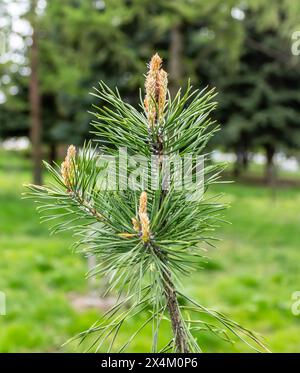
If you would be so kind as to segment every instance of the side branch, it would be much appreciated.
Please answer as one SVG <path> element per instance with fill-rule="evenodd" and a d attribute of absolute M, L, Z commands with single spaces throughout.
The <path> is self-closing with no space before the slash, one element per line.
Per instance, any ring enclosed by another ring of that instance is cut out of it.
<path fill-rule="evenodd" d="M 83 198 L 82 198 L 78 192 L 70 192 L 69 194 L 71 198 L 73 197 L 77 203 L 81 206 L 85 208 L 88 213 L 99 221 L 103 221 L 103 216 L 87 201 Z"/>

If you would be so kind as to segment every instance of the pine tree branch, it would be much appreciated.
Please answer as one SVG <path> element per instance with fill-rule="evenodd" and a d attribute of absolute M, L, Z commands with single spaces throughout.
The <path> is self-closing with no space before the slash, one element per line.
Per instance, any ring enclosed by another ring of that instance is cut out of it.
<path fill-rule="evenodd" d="M 209 117 L 216 104 L 210 100 L 215 96 L 214 91 L 191 91 L 190 85 L 182 97 L 179 91 L 174 100 L 167 100 L 167 74 L 161 68 L 161 58 L 156 54 L 151 60 L 149 72 L 146 78 L 146 96 L 143 105 L 146 116 L 122 101 L 118 91 L 114 92 L 101 82 L 97 96 L 109 105 L 97 108 L 96 134 L 101 137 L 100 154 L 118 156 L 118 148 L 126 146 L 132 154 L 141 153 L 147 157 L 154 155 L 158 161 L 158 179 L 161 184 L 159 190 L 147 188 L 141 193 L 137 210 L 137 191 L 129 189 L 102 193 L 100 186 L 106 177 L 106 167 L 99 163 L 98 152 L 89 142 L 78 155 L 74 146 L 69 147 L 66 157 L 59 170 L 46 163 L 44 163 L 56 183 L 49 184 L 51 188 L 29 185 L 30 197 L 39 198 L 39 212 L 49 214 L 43 222 L 60 218 L 53 228 L 54 233 L 72 228 L 79 238 L 75 246 L 84 245 L 84 250 L 96 254 L 101 264 L 93 269 L 93 275 L 112 276 L 107 292 L 118 287 L 120 295 L 134 293 L 110 309 L 108 318 L 83 334 L 83 339 L 90 333 L 99 332 L 91 347 L 97 351 L 110 339 L 109 352 L 123 323 L 145 311 L 151 303 L 153 311 L 147 319 L 120 349 L 122 352 L 148 323 L 153 322 L 153 351 L 157 351 L 160 323 L 167 310 L 173 336 L 171 341 L 160 351 L 168 351 L 171 344 L 177 352 L 187 353 L 201 350 L 191 331 L 209 330 L 226 338 L 223 327 L 249 345 L 247 338 L 264 347 L 253 333 L 221 314 L 201 306 L 180 292 L 174 284 L 178 274 L 187 275 L 200 256 L 197 243 L 213 239 L 208 233 L 220 220 L 219 211 L 223 209 L 223 205 L 208 199 L 193 203 L 186 202 L 186 192 L 176 192 L 174 180 L 166 187 L 164 160 L 170 155 L 202 154 L 204 146 L 215 131 Z M 218 181 L 220 170 L 219 166 L 205 166 L 205 187 Z M 183 316 L 182 309 L 199 314 L 204 313 L 214 320 L 221 328 L 201 320 Z M 149 215 L 147 209 L 147 192 L 150 200 Z M 188 303 L 181 306 L 178 297 Z M 125 307 L 131 297 L 136 299 Z M 144 281 L 152 282 L 144 288 Z M 94 222 L 104 222 L 96 226 Z"/>

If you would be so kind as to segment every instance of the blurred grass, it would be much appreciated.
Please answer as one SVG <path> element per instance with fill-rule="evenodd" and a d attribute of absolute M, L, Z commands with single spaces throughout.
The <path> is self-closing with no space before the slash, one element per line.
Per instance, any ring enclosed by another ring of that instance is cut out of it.
<path fill-rule="evenodd" d="M 208 253 L 210 260 L 203 271 L 193 274 L 191 278 L 184 281 L 185 291 L 203 305 L 225 312 L 242 325 L 263 335 L 270 349 L 275 352 L 300 352 L 300 317 L 293 316 L 291 312 L 291 294 L 299 289 L 300 241 L 299 233 L 300 217 L 300 190 L 295 188 L 277 190 L 275 200 L 267 188 L 259 186 L 249 186 L 233 184 L 215 186 L 215 192 L 225 191 L 225 199 L 233 206 L 225 212 L 226 219 L 233 224 L 223 224 L 216 234 L 223 239 L 217 245 L 218 249 L 210 249 Z M 21 199 L 22 183 L 30 181 L 29 161 L 22 158 L 14 153 L 0 151 L 0 250 L 1 254 L 0 269 L 0 290 L 5 292 L 7 297 L 7 316 L 0 316 L 0 352 L 52 351 L 72 351 L 77 345 L 71 345 L 61 348 L 62 343 L 77 333 L 90 327 L 100 316 L 97 310 L 78 312 L 73 309 L 67 295 L 72 292 L 86 294 L 88 290 L 85 278 L 86 266 L 85 260 L 69 250 L 72 239 L 69 235 L 50 236 L 46 225 L 40 225 L 32 201 Z M 204 333 L 199 335 L 199 342 L 205 352 L 222 352 L 250 351 L 248 347 L 239 342 L 230 344 Z M 150 326 L 133 342 L 131 350 L 137 352 L 148 351 L 151 345 Z M 122 332 L 121 341 L 131 335 L 139 320 L 133 319 Z M 168 341 L 168 327 L 163 325 L 163 340 Z"/>

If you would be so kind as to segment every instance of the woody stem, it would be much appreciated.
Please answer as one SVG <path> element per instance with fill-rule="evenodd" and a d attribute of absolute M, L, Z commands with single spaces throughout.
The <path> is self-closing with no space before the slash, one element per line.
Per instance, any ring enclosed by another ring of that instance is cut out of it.
<path fill-rule="evenodd" d="M 177 297 L 175 286 L 172 280 L 170 271 L 164 269 L 163 276 L 163 282 L 164 294 L 166 298 L 167 306 L 171 322 L 172 329 L 175 341 L 176 351 L 182 353 L 188 353 L 189 351 L 187 335 L 186 334 L 184 322 L 183 322 Z M 153 250 L 155 254 L 162 262 L 167 263 L 167 259 L 158 246 L 152 245 Z"/>

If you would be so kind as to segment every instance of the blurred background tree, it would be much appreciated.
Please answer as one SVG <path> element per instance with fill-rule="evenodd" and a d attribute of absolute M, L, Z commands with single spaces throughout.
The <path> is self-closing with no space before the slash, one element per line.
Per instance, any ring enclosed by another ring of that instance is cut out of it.
<path fill-rule="evenodd" d="M 280 150 L 289 153 L 299 148 L 299 113 L 300 101 L 299 88 L 300 76 L 299 65 L 295 64 L 289 56 L 289 45 L 282 37 L 271 30 L 255 34 L 250 44 L 241 54 L 239 67 L 235 74 L 221 78 L 220 82 L 221 92 L 220 112 L 225 125 L 224 130 L 219 138 L 227 149 L 235 149 L 237 160 L 235 170 L 236 176 L 240 175 L 241 171 L 247 168 L 249 161 L 249 151 L 256 151 L 261 148 L 265 153 L 266 158 L 265 177 L 267 183 L 271 184 L 274 179 L 274 168 L 273 162 L 275 153 Z"/>
<path fill-rule="evenodd" d="M 236 0 L 223 1 L 181 0 L 174 2 L 159 0 L 155 2 L 148 0 L 65 0 L 39 1 L 1 0 L 1 13 L 3 25 L 10 33 L 10 49 L 6 56 L 2 56 L 0 66 L 2 103 L 0 107 L 1 123 L 0 136 L 4 138 L 29 134 L 29 127 L 34 128 L 35 119 L 29 117 L 30 109 L 28 99 L 30 82 L 34 76 L 30 51 L 38 43 L 37 61 L 38 87 L 40 94 L 40 117 L 44 147 L 49 159 L 55 160 L 58 156 L 57 152 L 61 145 L 72 143 L 79 145 L 88 137 L 91 99 L 88 93 L 98 80 L 105 80 L 112 87 L 118 85 L 122 96 L 132 104 L 137 105 L 134 93 L 142 84 L 144 65 L 154 51 L 158 51 L 166 60 L 171 78 L 170 89 L 173 93 L 179 86 L 185 84 L 184 77 L 189 76 L 195 86 L 206 84 L 216 86 L 220 94 L 219 120 L 224 127 L 214 145 L 236 153 L 236 176 L 248 164 L 250 151 L 263 150 L 266 154 L 266 177 L 269 181 L 274 178 L 273 159 L 276 151 L 284 149 L 290 152 L 299 148 L 299 128 L 297 117 L 299 111 L 297 87 L 299 76 L 299 60 L 290 52 L 291 35 L 299 24 L 300 4 L 291 0 L 266 2 L 261 0 L 250 0 L 241 2 Z M 33 152 L 39 146 L 34 143 Z M 37 160 L 35 169 L 41 163 Z M 37 150 L 36 157 L 41 158 Z"/>

